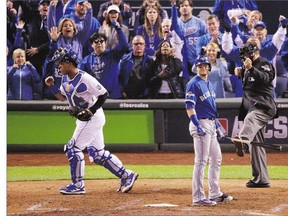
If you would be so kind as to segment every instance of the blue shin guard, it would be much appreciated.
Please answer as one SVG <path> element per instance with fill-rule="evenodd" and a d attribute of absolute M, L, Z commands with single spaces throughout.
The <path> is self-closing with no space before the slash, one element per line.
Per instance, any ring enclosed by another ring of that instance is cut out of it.
<path fill-rule="evenodd" d="M 83 183 L 84 172 L 85 164 L 84 155 L 82 151 L 76 147 L 75 146 L 74 144 L 75 142 L 73 138 L 69 143 L 65 145 L 64 150 L 68 159 L 70 166 L 71 179 L 74 184 L 77 184 L 77 186 L 84 186 Z"/>

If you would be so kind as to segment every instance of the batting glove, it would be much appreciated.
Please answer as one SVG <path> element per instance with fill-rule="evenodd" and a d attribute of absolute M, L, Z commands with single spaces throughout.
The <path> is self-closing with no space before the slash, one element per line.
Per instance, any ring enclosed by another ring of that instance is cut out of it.
<path fill-rule="evenodd" d="M 197 128 L 197 134 L 200 136 L 205 136 L 206 134 L 206 132 L 204 128 L 200 125 L 198 125 Z"/>
<path fill-rule="evenodd" d="M 225 138 L 225 136 L 221 130 L 221 127 L 218 127 L 216 130 L 218 140 L 223 141 Z"/>

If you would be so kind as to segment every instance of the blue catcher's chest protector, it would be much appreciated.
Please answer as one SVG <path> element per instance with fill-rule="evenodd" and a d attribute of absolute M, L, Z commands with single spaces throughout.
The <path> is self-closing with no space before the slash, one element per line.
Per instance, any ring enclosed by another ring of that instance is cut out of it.
<path fill-rule="evenodd" d="M 68 101 L 71 106 L 78 106 L 85 109 L 86 108 L 88 108 L 88 102 L 87 102 L 77 94 L 87 91 L 87 87 L 85 83 L 82 82 L 83 75 L 84 73 L 83 71 L 79 71 L 77 75 L 71 80 L 68 80 L 68 76 L 66 75 L 63 76 L 62 80 L 62 84 L 61 84 L 64 90 Z"/>

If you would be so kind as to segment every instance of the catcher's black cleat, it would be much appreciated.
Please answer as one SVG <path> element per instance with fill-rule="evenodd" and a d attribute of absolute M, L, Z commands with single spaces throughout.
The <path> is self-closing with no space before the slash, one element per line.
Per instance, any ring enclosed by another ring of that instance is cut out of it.
<path fill-rule="evenodd" d="M 244 148 L 244 144 L 239 141 L 237 141 L 233 140 L 233 142 L 236 148 L 236 154 L 240 157 L 244 157 L 245 153 Z M 237 135 L 232 139 L 236 139 L 241 140 L 241 138 Z M 244 139 L 243 137 L 242 139 Z"/>

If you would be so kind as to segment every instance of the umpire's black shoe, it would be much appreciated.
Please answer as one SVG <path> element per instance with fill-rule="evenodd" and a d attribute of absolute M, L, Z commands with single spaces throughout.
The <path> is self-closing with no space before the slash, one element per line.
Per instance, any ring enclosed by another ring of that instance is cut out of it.
<path fill-rule="evenodd" d="M 253 188 L 269 188 L 270 186 L 270 184 L 268 183 L 256 183 L 251 180 L 248 180 L 250 181 L 246 183 L 246 187 Z"/>
<path fill-rule="evenodd" d="M 244 157 L 245 153 L 244 151 L 244 147 L 243 143 L 237 141 L 233 141 L 234 144 L 236 149 L 236 154 L 240 157 Z M 234 138 L 234 139 L 238 139 L 241 140 L 241 139 L 237 134 Z"/>

